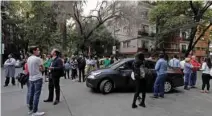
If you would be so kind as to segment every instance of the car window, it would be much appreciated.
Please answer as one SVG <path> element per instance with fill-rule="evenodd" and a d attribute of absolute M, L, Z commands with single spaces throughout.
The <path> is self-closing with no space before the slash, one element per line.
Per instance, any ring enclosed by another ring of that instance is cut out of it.
<path fill-rule="evenodd" d="M 145 61 L 145 67 L 147 67 L 149 69 L 154 69 L 155 67 L 155 62 L 151 61 Z"/>
<path fill-rule="evenodd" d="M 124 66 L 125 71 L 127 69 L 132 69 L 133 67 L 132 68 L 133 61 L 134 60 L 126 62 L 122 65 L 120 66 Z"/>

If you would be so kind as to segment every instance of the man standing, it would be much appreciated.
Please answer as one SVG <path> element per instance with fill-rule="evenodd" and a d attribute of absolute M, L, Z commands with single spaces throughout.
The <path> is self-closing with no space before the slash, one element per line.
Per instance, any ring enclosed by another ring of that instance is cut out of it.
<path fill-rule="evenodd" d="M 202 64 L 198 63 L 197 59 L 196 61 L 196 56 L 192 56 L 191 60 L 191 64 L 193 67 L 192 71 L 193 71 L 191 75 L 191 76 L 190 80 L 191 78 L 190 82 L 192 82 L 190 84 L 191 88 L 195 88 L 197 77 L 197 72 L 199 69 L 201 65 Z"/>
<path fill-rule="evenodd" d="M 180 59 L 179 61 L 177 55 L 173 55 L 175 56 L 169 61 L 169 66 L 173 68 L 180 68 Z"/>
<path fill-rule="evenodd" d="M 37 112 L 38 110 L 38 105 L 43 83 L 42 75 L 41 71 L 45 70 L 44 69 L 41 59 L 41 58 L 38 57 L 40 53 L 40 51 L 38 47 L 35 46 L 30 48 L 30 52 L 32 55 L 28 58 L 27 62 L 29 74 L 29 81 L 30 85 L 29 87 L 30 91 L 29 89 L 30 95 L 29 104 L 29 108 L 30 112 L 28 113 L 34 113 L 31 115 L 36 116 L 41 116 L 45 114 L 44 112 Z"/>
<path fill-rule="evenodd" d="M 165 79 L 167 75 L 167 69 L 168 65 L 166 60 L 164 59 L 164 55 L 160 55 L 159 57 L 161 58 L 157 61 L 155 68 L 155 69 L 157 73 L 157 77 L 154 84 L 154 94 L 153 98 L 157 98 L 159 97 L 164 98 L 164 87 Z"/>
<path fill-rule="evenodd" d="M 53 102 L 54 94 L 54 90 L 55 88 L 56 95 L 56 99 L 54 103 L 53 104 L 53 105 L 57 105 L 59 103 L 60 99 L 60 77 L 63 76 L 64 71 L 63 70 L 63 62 L 61 58 L 59 57 L 60 53 L 59 50 L 55 49 L 53 49 L 51 53 L 52 57 L 52 63 L 50 67 L 49 68 L 51 75 L 49 79 L 49 86 L 48 84 L 49 88 L 48 86 L 49 90 L 49 95 L 47 100 L 44 100 L 44 102 Z"/>
<path fill-rule="evenodd" d="M 15 85 L 15 77 L 14 79 L 15 73 L 15 65 L 16 61 L 15 60 L 12 56 L 12 54 L 10 54 L 9 53 L 8 58 L 5 62 L 4 64 L 5 70 L 5 74 L 6 78 L 4 87 L 7 87 L 10 81 L 10 78 L 12 78 L 12 84 Z"/>
<path fill-rule="evenodd" d="M 82 78 L 84 83 L 85 79 L 85 72 L 86 60 L 85 59 L 81 54 L 77 60 L 78 64 L 79 76 L 79 82 L 81 82 L 81 76 Z"/>

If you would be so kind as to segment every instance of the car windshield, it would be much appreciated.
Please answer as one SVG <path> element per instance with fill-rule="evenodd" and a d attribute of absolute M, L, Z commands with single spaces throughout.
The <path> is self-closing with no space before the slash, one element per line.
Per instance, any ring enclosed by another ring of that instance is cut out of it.
<path fill-rule="evenodd" d="M 127 62 L 125 60 L 121 60 L 119 61 L 118 61 L 109 66 L 108 68 L 115 69 L 117 68 L 125 62 Z"/>

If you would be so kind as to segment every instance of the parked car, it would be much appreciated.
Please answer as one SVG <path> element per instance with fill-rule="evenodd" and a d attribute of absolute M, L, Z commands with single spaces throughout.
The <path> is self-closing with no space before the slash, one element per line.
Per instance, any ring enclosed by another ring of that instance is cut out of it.
<path fill-rule="evenodd" d="M 119 61 L 113 64 L 109 67 L 107 68 L 94 71 L 90 72 L 87 76 L 86 83 L 87 87 L 91 88 L 95 90 L 98 90 L 104 94 L 112 92 L 114 89 L 118 88 L 125 89 L 130 88 L 134 88 L 135 86 L 135 81 L 131 79 L 132 65 L 134 58 L 128 58 Z M 184 85 L 183 73 L 182 72 L 180 69 L 168 69 L 167 74 L 168 72 L 168 75 L 165 82 L 165 92 L 169 92 L 173 90 L 174 88 L 179 87 Z M 155 70 L 154 69 L 156 63 L 157 62 L 149 59 L 146 59 L 146 66 L 150 71 L 149 75 L 147 75 L 147 86 L 148 90 L 153 90 L 153 86 L 157 75 Z"/>

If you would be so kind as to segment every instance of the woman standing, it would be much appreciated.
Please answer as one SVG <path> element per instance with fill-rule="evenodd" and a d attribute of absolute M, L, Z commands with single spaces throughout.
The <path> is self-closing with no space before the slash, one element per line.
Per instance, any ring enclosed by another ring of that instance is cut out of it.
<path fill-rule="evenodd" d="M 68 58 L 65 58 L 64 63 L 65 63 L 64 66 L 65 72 L 65 76 L 64 76 L 66 80 L 66 76 L 67 76 L 69 80 L 70 78 L 69 74 L 71 67 L 71 65 Z"/>
<path fill-rule="evenodd" d="M 205 58 L 204 62 L 203 62 L 201 70 L 203 71 L 202 74 L 202 88 L 201 92 L 204 93 L 208 93 L 210 88 L 210 78 L 211 78 L 210 74 L 210 70 L 212 66 L 210 58 Z M 207 90 L 205 90 L 205 85 L 207 88 Z"/>
<path fill-rule="evenodd" d="M 12 78 L 12 84 L 15 85 L 15 76 L 14 78 L 15 74 L 15 64 L 16 62 L 11 53 L 10 55 L 9 53 L 8 58 L 5 62 L 4 64 L 5 70 L 5 74 L 6 78 L 4 87 L 7 87 L 10 81 L 10 78 Z"/>
<path fill-rule="evenodd" d="M 25 57 L 24 71 L 24 75 L 25 73 L 29 79 L 29 72 L 27 62 L 27 60 L 29 56 L 29 54 L 26 54 Z M 27 104 L 29 108 L 29 106 L 30 92 L 29 85 L 30 87 L 29 82 L 28 80 L 27 85 Z"/>
<path fill-rule="evenodd" d="M 184 71 L 183 69 L 185 79 L 184 88 L 185 90 L 189 90 L 190 88 L 187 86 L 190 85 L 191 81 L 190 80 L 192 72 L 192 68 L 194 67 L 190 64 L 190 58 L 186 58 L 185 60 L 184 69 Z"/>
<path fill-rule="evenodd" d="M 140 92 L 142 92 L 142 99 L 139 105 L 140 106 L 142 107 L 146 107 L 145 103 L 146 93 L 146 80 L 142 73 L 141 73 L 140 69 L 142 65 L 145 66 L 144 61 L 144 54 L 141 53 L 137 53 L 135 57 L 135 61 L 133 63 L 133 69 L 135 80 L 135 84 L 136 84 L 134 97 L 133 99 L 132 108 L 136 108 L 137 107 L 136 102 L 137 99 L 141 97 L 139 97 Z"/>

